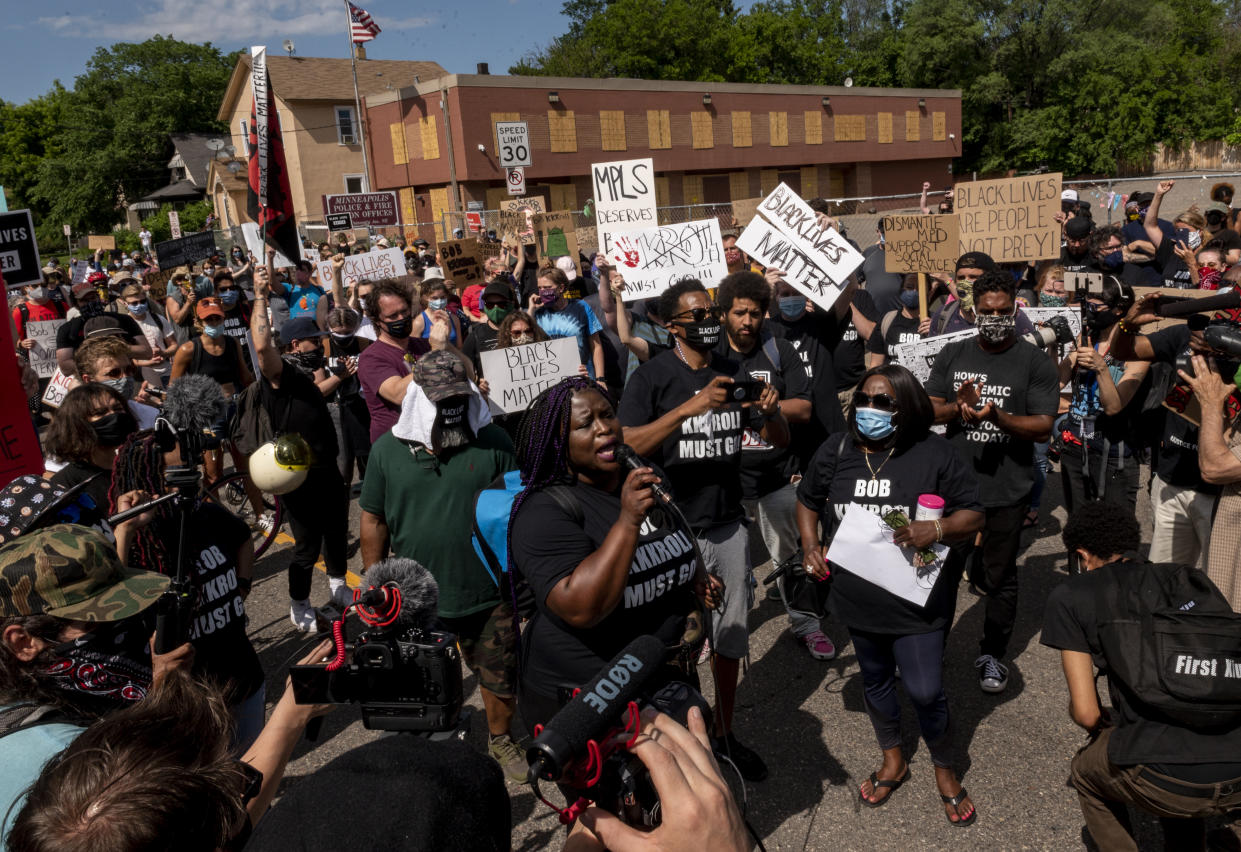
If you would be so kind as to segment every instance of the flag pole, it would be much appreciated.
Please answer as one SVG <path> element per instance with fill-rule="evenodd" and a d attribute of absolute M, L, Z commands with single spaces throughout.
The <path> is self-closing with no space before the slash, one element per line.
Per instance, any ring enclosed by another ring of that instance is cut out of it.
<path fill-rule="evenodd" d="M 349 44 L 355 99 L 355 111 L 357 130 L 357 137 L 362 149 L 364 171 L 363 180 L 363 191 L 369 191 L 369 168 L 365 140 L 363 131 L 364 119 L 361 108 L 357 77 L 356 58 L 356 46 L 353 40 L 352 33 L 353 19 L 348 0 L 344 0 L 347 19 L 347 36 Z"/>

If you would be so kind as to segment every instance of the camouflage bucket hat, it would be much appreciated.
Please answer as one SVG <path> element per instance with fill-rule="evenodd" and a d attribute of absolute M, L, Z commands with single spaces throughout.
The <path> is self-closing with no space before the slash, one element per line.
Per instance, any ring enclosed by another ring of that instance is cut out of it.
<path fill-rule="evenodd" d="M 413 374 L 414 380 L 432 402 L 438 402 L 451 396 L 472 394 L 472 390 L 466 376 L 464 365 L 456 355 L 445 350 L 435 350 L 421 357 L 414 365 Z"/>
<path fill-rule="evenodd" d="M 31 532 L 0 547 L 0 618 L 46 614 L 67 619 L 111 622 L 129 618 L 149 608 L 169 586 L 169 579 L 157 573 L 124 568 L 108 542 L 100 533 L 78 526 L 62 524 Z"/>

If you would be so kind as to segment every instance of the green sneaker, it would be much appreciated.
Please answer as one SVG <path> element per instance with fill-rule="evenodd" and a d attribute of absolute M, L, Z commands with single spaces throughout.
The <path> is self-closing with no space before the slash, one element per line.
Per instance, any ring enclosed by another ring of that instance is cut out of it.
<path fill-rule="evenodd" d="M 528 778 L 528 763 L 523 749 L 507 734 L 496 736 L 488 736 L 488 753 L 500 765 L 508 779 L 523 784 Z"/>

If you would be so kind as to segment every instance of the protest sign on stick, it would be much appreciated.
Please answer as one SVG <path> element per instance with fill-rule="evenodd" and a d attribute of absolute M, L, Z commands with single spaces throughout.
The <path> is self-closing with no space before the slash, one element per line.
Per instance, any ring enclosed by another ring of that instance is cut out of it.
<path fill-rule="evenodd" d="M 478 242 L 475 238 L 443 241 L 437 243 L 446 278 L 452 279 L 459 288 L 482 282 L 483 277 Z"/>
<path fill-rule="evenodd" d="M 1054 218 L 1060 211 L 1061 173 L 1054 173 L 1017 178 L 957 183 L 954 188 L 954 208 L 960 224 L 959 255 L 974 251 L 986 253 L 997 263 L 1057 258 L 1060 253 L 1061 226 Z"/>
<path fill-rule="evenodd" d="M 482 371 L 488 382 L 490 401 L 507 413 L 523 412 L 542 391 L 567 377 L 577 375 L 581 360 L 575 337 L 564 337 L 528 344 L 481 352 L 480 356 Z"/>
<path fill-rule="evenodd" d="M 537 214 L 546 212 L 541 197 L 532 196 L 524 198 L 500 201 L 500 233 L 507 245 L 517 241 L 524 245 L 535 245 L 535 232 L 533 218 Z"/>
<path fill-rule="evenodd" d="M 652 158 L 591 164 L 594 193 L 594 201 L 599 251 L 608 253 L 616 233 L 652 227 L 658 224 L 654 169 Z"/>
<path fill-rule="evenodd" d="M 960 246 L 958 217 L 951 214 L 934 214 L 930 215 L 898 215 L 884 216 L 885 271 L 895 273 L 929 273 L 954 274 Z"/>
<path fill-rule="evenodd" d="M 97 249 L 112 250 L 116 248 L 115 235 L 88 235 L 87 241 L 89 249 L 93 250 Z"/>
<path fill-rule="evenodd" d="M 622 300 L 631 301 L 657 296 L 674 283 L 686 278 L 697 278 L 709 289 L 715 288 L 728 273 L 724 259 L 721 234 L 718 219 L 710 219 L 613 234 L 613 242 L 607 257 L 626 281 Z"/>

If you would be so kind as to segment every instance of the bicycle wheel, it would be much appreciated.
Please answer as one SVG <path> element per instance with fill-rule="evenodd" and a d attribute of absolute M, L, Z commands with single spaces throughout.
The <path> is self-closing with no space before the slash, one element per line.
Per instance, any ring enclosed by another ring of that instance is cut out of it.
<path fill-rule="evenodd" d="M 256 560 L 273 544 L 283 522 L 283 506 L 278 494 L 261 493 L 262 513 L 257 515 L 245 489 L 248 481 L 244 474 L 235 471 L 222 477 L 205 489 L 212 500 L 244 521 L 251 530 Z"/>

